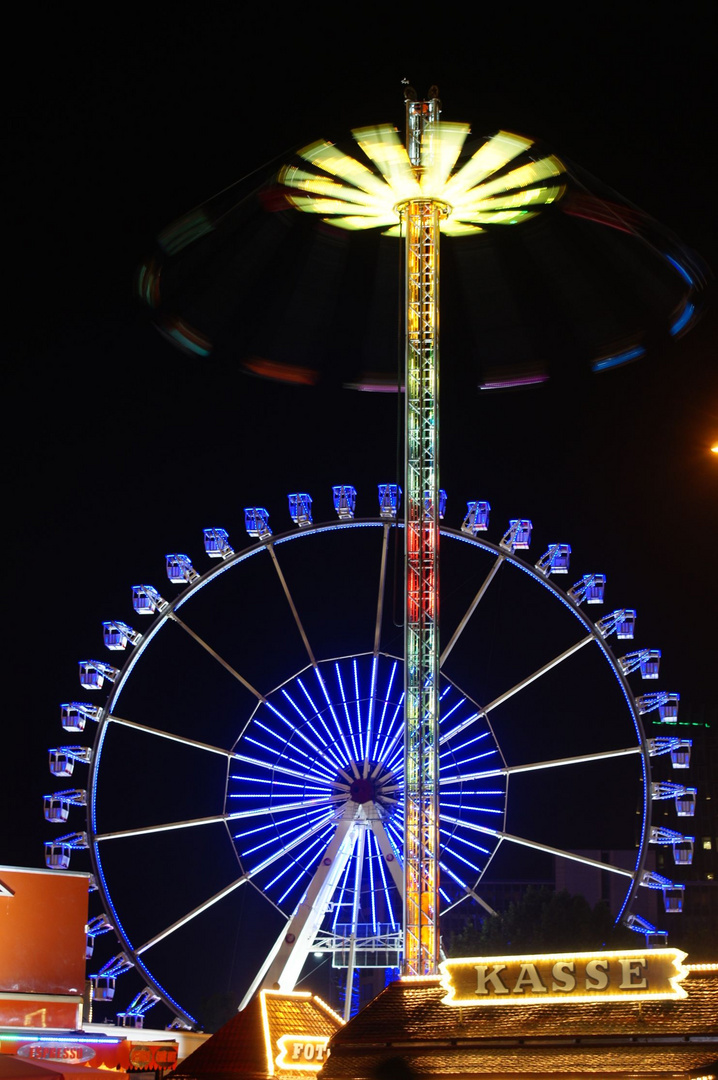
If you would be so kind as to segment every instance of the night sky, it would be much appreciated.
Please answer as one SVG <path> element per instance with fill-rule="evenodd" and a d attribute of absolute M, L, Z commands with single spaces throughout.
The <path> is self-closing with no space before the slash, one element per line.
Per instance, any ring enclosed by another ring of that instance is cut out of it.
<path fill-rule="evenodd" d="M 47 5 L 12 43 L 8 102 L 11 181 L 4 211 L 11 242 L 5 258 L 6 422 L 6 624 L 4 829 L 0 863 L 39 866 L 52 829 L 42 819 L 42 795 L 58 786 L 47 772 L 46 748 L 72 741 L 59 725 L 59 702 L 87 698 L 77 682 L 76 661 L 103 654 L 99 624 L 113 617 L 138 625 L 130 604 L 129 585 L 149 580 L 167 595 L 164 553 L 186 550 L 203 571 L 202 527 L 227 527 L 235 547 L 243 546 L 243 506 L 267 505 L 276 531 L 288 527 L 286 493 L 308 490 L 315 498 L 315 520 L 331 518 L 330 485 L 351 482 L 372 515 L 377 483 L 394 479 L 396 454 L 395 398 L 341 391 L 327 383 L 314 390 L 248 378 L 226 352 L 216 360 L 185 356 L 159 335 L 132 290 L 135 271 L 166 224 L 238 179 L 318 137 L 341 138 L 355 125 L 404 120 L 400 80 L 406 75 L 421 93 L 438 83 L 446 120 L 469 120 L 477 136 L 503 128 L 539 138 L 675 231 L 714 269 L 718 252 L 712 191 L 713 83 L 708 2 L 652 9 L 649 26 L 629 7 L 571 13 L 441 11 L 422 46 L 404 7 L 395 14 L 295 9 L 290 19 L 267 7 L 248 14 L 232 5 L 153 5 L 138 18 L 112 4 L 95 24 L 68 24 L 61 10 Z M 704 316 L 690 334 L 615 372 L 520 393 L 468 396 L 447 386 L 442 422 L 442 484 L 449 493 L 448 525 L 459 528 L 467 498 L 489 499 L 494 510 L 489 538 L 498 541 L 509 517 L 530 517 L 535 527 L 534 562 L 549 542 L 570 541 L 576 575 L 596 569 L 608 574 L 607 606 L 638 609 L 637 644 L 663 650 L 661 688 L 680 690 L 685 711 L 715 710 L 717 461 L 708 448 L 718 440 L 717 317 L 709 286 Z M 114 768 L 118 803 L 134 803 L 152 783 L 132 756 Z M 128 868 L 128 906 L 152 903 L 158 867 Z M 234 966 L 219 990 L 246 983 L 243 944 L 233 940 Z M 298 573 L 307 609 L 321 572 L 316 559 Z M 173 709 L 179 690 L 154 689 L 154 718 Z M 362 577 L 359 568 L 346 566 L 346 604 L 358 603 Z M 172 875 L 175 895 L 187 885 L 179 851 Z M 590 688 L 575 684 L 566 690 L 577 710 Z M 462 348 L 461 325 L 452 325 L 446 339 L 457 352 Z M 278 632 L 267 673 L 285 647 Z M 245 628 L 253 610 L 236 603 Z M 174 661 L 185 683 L 184 651 Z M 230 615 L 215 629 L 232 635 Z"/>

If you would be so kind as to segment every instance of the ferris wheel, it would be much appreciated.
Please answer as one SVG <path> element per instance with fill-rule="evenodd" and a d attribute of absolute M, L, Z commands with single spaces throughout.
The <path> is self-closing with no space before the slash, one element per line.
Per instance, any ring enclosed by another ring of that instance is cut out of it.
<path fill-rule="evenodd" d="M 468 123 L 445 123 L 436 85 L 423 101 L 405 80 L 405 140 L 391 123 L 353 129 L 351 151 L 321 138 L 286 160 L 260 202 L 268 209 L 316 219 L 337 256 L 348 235 L 401 237 L 404 279 L 404 379 L 391 384 L 404 392 L 404 689 L 403 828 L 402 968 L 405 975 L 437 974 L 441 950 L 440 914 L 443 903 L 440 822 L 447 819 L 440 792 L 441 661 L 438 616 L 446 597 L 440 586 L 439 350 L 440 235 L 457 238 L 469 256 L 469 242 L 480 241 L 469 262 L 481 265 L 493 231 L 514 234 L 504 227 L 551 222 L 555 208 L 629 235 L 653 261 L 659 255 L 661 281 L 669 287 L 658 307 L 669 313 L 668 330 L 674 338 L 687 331 L 697 313 L 692 298 L 701 277 L 668 251 L 655 233 L 653 240 L 636 228 L 640 216 L 591 197 L 561 159 L 544 151 L 531 139 L 504 130 L 470 148 Z M 284 317 L 298 308 L 281 300 L 282 326 L 292 325 L 292 363 L 284 364 L 272 345 L 267 352 L 245 318 L 231 319 L 226 300 L 226 281 L 245 309 L 259 308 L 265 327 L 278 325 L 250 299 L 279 300 L 275 290 L 257 290 L 255 258 L 247 259 L 247 251 L 263 252 L 260 264 L 278 266 L 271 254 L 284 227 L 277 221 L 268 247 L 241 213 L 237 219 L 247 243 L 231 249 L 251 271 L 251 283 L 234 275 L 221 258 L 223 223 L 235 218 L 231 205 L 223 211 L 206 203 L 159 236 L 161 253 L 140 268 L 138 290 L 160 319 L 157 327 L 180 347 L 196 355 L 209 356 L 217 337 L 194 302 L 191 326 L 173 305 L 199 271 L 201 295 L 208 296 L 207 267 L 214 263 L 222 282 L 220 303 L 215 308 L 225 326 L 240 324 L 250 333 L 233 358 L 252 348 L 246 368 L 256 375 L 312 384 L 320 372 L 297 362 L 297 339 L 308 345 L 308 307 L 301 301 L 301 327 Z M 593 371 L 605 371 L 645 355 L 644 303 L 628 302 L 633 328 L 627 335 L 617 333 L 609 314 L 616 306 L 609 302 L 597 313 L 600 338 L 610 337 L 609 353 L 594 357 Z M 301 279 L 328 283 L 331 297 L 317 323 L 328 328 L 327 311 L 337 309 L 336 283 L 345 276 L 334 257 L 322 266 L 312 259 Z M 480 382 L 481 389 L 533 384 L 549 378 L 542 361 L 497 379 Z M 288 944 L 297 951 L 294 922 L 283 945 L 280 939 L 267 979 L 282 971 Z M 472 289 L 471 308 L 494 310 L 496 296 L 492 287 Z M 540 274 L 531 290 L 543 335 L 548 321 Z M 518 321 L 506 311 L 499 332 L 516 367 L 515 339 L 506 331 Z M 368 390 L 386 389 L 386 383 L 373 377 L 347 380 L 345 385 Z M 568 288 L 562 290 L 559 323 L 567 326 L 565 302 L 580 274 L 570 271 Z M 346 274 L 352 304 L 343 310 L 359 311 L 355 274 Z M 492 333 L 482 335 L 481 349 L 494 350 Z M 548 266 L 563 262 L 547 243 Z M 296 286 L 298 263 L 294 254 L 288 262 Z M 311 936 L 312 919 L 307 912 L 301 927 Z M 364 761 L 368 779 L 377 763 Z M 503 274 L 489 273 L 485 285 Z M 476 304 L 478 294 L 491 302 Z M 254 201 L 239 199 L 245 209 Z"/>
<path fill-rule="evenodd" d="M 149 1007 L 162 1000 L 181 1025 L 195 1025 L 196 999 L 180 990 L 182 964 L 255 968 L 246 997 L 262 984 L 292 989 L 312 955 L 344 970 L 348 988 L 357 969 L 398 967 L 401 954 L 404 748 L 402 636 L 391 617 L 393 544 L 400 531 L 398 486 L 382 484 L 377 517 L 355 517 L 356 489 L 346 485 L 332 489 L 336 520 L 314 524 L 309 494 L 289 495 L 291 529 L 273 534 L 265 508 L 245 509 L 248 545 L 235 551 L 224 528 L 204 529 L 204 546 L 212 566 L 201 574 L 186 553 L 165 556 L 172 599 L 146 583 L 131 588 L 134 611 L 152 621 L 142 634 L 120 619 L 103 623 L 103 639 L 112 656 L 127 653 L 123 666 L 89 658 L 78 665 L 83 689 L 109 692 L 103 704 L 75 700 L 61 706 L 63 728 L 78 735 L 95 727 L 93 744 L 59 746 L 50 750 L 50 771 L 59 779 L 88 764 L 88 785 L 46 795 L 45 817 L 65 824 L 76 807 L 86 807 L 86 827 L 46 843 L 46 864 L 66 869 L 74 849 L 88 850 L 101 911 L 88 923 L 88 956 L 98 935 L 115 931 L 120 951 L 94 968 L 95 999 L 111 1001 L 118 976 L 131 971 L 139 985 L 120 1022 L 140 1026 Z M 669 723 L 677 717 L 679 694 L 659 690 L 635 696 L 627 678 L 659 679 L 660 651 L 641 647 L 616 656 L 608 640 L 632 640 L 637 612 L 621 607 L 593 622 L 583 609 L 603 602 L 607 579 L 600 573 L 585 573 L 565 591 L 553 579 L 569 573 L 570 545 L 550 543 L 535 564 L 527 557 L 533 529 L 528 519 L 512 519 L 497 542 L 487 540 L 490 504 L 472 500 L 459 528 L 442 528 L 444 584 L 440 700 L 440 890 L 443 918 L 463 903 L 489 909 L 491 871 L 527 854 L 610 877 L 614 917 L 637 931 L 658 932 L 646 914 L 645 897 L 662 893 L 666 913 L 682 909 L 682 888 L 650 867 L 649 845 L 670 845 L 677 864 L 691 862 L 693 838 L 650 821 L 653 800 L 673 800 L 677 816 L 693 816 L 696 789 L 661 777 L 689 765 L 691 742 L 661 733 L 647 736 L 642 716 Z M 635 847 L 629 859 L 610 858 L 607 851 Z M 553 814 L 546 814 L 541 791 L 550 791 Z"/>

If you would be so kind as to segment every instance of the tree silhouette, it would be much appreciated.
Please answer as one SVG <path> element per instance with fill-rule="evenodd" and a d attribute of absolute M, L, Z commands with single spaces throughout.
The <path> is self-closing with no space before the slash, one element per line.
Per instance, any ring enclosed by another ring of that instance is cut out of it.
<path fill-rule="evenodd" d="M 601 900 L 592 908 L 583 896 L 571 894 L 567 891 L 555 892 L 547 888 L 529 887 L 521 899 L 510 903 L 505 911 L 467 924 L 449 939 L 447 950 L 449 956 L 463 956 L 501 954 L 524 954 L 554 951 L 587 951 L 640 945 L 640 939 L 625 927 L 615 927 L 607 902 Z"/>

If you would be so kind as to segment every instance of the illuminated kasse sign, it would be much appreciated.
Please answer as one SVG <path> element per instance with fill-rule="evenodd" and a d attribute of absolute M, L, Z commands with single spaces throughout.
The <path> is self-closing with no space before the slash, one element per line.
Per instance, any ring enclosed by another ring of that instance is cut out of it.
<path fill-rule="evenodd" d="M 478 957 L 446 960 L 441 964 L 442 984 L 447 993 L 442 1002 L 457 1006 L 529 1004 L 564 1002 L 626 1002 L 644 999 L 679 999 L 688 996 L 680 984 L 689 972 L 682 962 L 687 954 L 675 949 L 658 949 L 597 953 L 553 954 L 530 956 Z"/>

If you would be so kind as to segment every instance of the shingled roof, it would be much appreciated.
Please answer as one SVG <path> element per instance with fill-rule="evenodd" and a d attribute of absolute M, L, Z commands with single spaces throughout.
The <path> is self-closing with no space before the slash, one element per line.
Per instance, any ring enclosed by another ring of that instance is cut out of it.
<path fill-rule="evenodd" d="M 341 1026 L 342 1021 L 321 999 L 308 993 L 269 991 L 261 991 L 244 1010 L 235 1016 L 181 1063 L 172 1075 L 177 1080 L 262 1080 L 277 1076 L 284 1080 L 308 1080 L 308 1069 L 278 1068 L 275 1063 L 281 1049 L 277 1040 L 288 1034 L 329 1039 Z"/>
<path fill-rule="evenodd" d="M 373 1078 L 399 1057 L 417 1074 L 459 1078 L 486 1074 L 548 1076 L 582 1072 L 597 1073 L 603 1076 L 662 1076 L 709 1071 L 718 1058 L 718 969 L 691 972 L 684 985 L 688 995 L 686 1000 L 583 1004 L 529 1004 L 502 1008 L 472 1008 L 449 1006 L 442 1002 L 445 992 L 438 980 L 394 982 L 333 1037 L 329 1061 L 322 1068 L 321 1080 Z"/>

